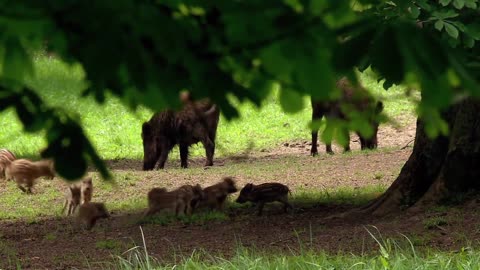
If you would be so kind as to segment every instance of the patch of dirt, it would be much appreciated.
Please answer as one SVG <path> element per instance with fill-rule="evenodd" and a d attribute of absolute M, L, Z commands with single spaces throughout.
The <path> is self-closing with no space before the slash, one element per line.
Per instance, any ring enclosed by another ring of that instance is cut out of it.
<path fill-rule="evenodd" d="M 416 247 L 433 247 L 451 251 L 467 244 L 478 244 L 480 228 L 471 224 L 480 224 L 479 202 L 474 200 L 467 205 L 460 206 L 447 210 L 429 211 L 425 213 L 404 213 L 398 216 L 376 218 L 368 216 L 358 219 L 338 218 L 326 218 L 350 210 L 356 206 L 346 204 L 338 205 L 316 203 L 308 206 L 297 206 L 293 213 L 283 213 L 278 205 L 267 205 L 262 217 L 255 216 L 255 209 L 250 207 L 229 209 L 227 221 L 211 221 L 201 225 L 185 225 L 178 222 L 165 226 L 153 224 L 142 225 L 144 235 L 149 254 L 161 260 L 171 262 L 183 255 L 189 256 L 193 250 L 203 249 L 213 255 L 231 256 L 239 245 L 274 252 L 289 253 L 303 249 L 323 250 L 335 254 L 339 251 L 361 253 L 377 250 L 378 246 L 367 230 L 377 235 L 381 234 L 382 239 L 389 238 L 404 239 L 402 234 L 406 235 Z M 109 166 L 117 173 L 130 173 L 144 180 L 134 185 L 122 187 L 122 192 L 104 192 L 97 196 L 97 200 L 122 200 L 136 194 L 146 194 L 147 190 L 160 184 L 171 187 L 199 182 L 204 186 L 217 182 L 221 176 L 234 172 L 239 187 L 249 182 L 258 183 L 277 180 L 290 186 L 294 194 L 301 190 L 318 189 L 327 191 L 342 187 L 363 187 L 379 183 L 387 186 L 392 183 L 411 152 L 411 146 L 401 150 L 414 138 L 415 126 L 412 122 L 407 129 L 399 131 L 387 126 L 380 129 L 379 138 L 379 150 L 360 153 L 358 144 L 352 136 L 352 154 L 341 155 L 338 148 L 333 149 L 338 153 L 332 156 L 322 153 L 317 157 L 309 157 L 309 143 L 305 141 L 289 142 L 271 151 L 239 156 L 216 159 L 214 167 L 202 171 L 203 158 L 191 160 L 191 170 L 169 170 L 150 172 L 137 171 L 141 166 L 141 160 L 110 161 Z M 132 213 L 113 212 L 111 219 L 101 220 L 91 232 L 83 231 L 71 218 L 43 218 L 35 222 L 4 220 L 0 222 L 0 269 L 14 269 L 18 259 L 23 269 L 39 269 L 102 268 L 116 256 L 127 256 L 123 252 L 135 246 L 144 246 L 138 222 L 141 215 L 140 211 Z M 40 196 L 45 187 L 40 183 L 35 196 Z M 179 166 L 178 161 L 170 160 L 168 167 Z M 435 218 L 443 220 L 437 227 L 434 223 Z M 425 225 L 433 222 L 433 226 Z"/>

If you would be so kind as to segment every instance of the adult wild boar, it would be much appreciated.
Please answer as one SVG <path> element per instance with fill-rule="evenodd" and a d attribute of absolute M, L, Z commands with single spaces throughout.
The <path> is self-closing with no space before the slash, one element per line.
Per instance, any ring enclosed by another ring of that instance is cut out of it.
<path fill-rule="evenodd" d="M 342 93 L 342 97 L 338 100 L 325 102 L 326 101 L 317 101 L 311 100 L 312 104 L 312 121 L 317 120 L 321 120 L 323 116 L 330 118 L 338 118 L 348 120 L 348 117 L 342 109 L 343 108 L 347 107 L 366 114 L 369 122 L 373 129 L 373 134 L 369 139 L 358 132 L 357 133 L 360 139 L 361 149 L 373 149 L 377 147 L 377 135 L 379 123 L 378 120 L 378 116 L 383 109 L 383 104 L 381 101 L 377 101 L 361 86 L 355 86 L 345 77 L 337 81 L 336 86 Z M 317 145 L 318 133 L 318 129 L 314 129 L 312 132 L 312 140 L 311 155 L 314 156 L 318 154 Z M 326 153 L 333 154 L 331 144 L 326 144 Z M 348 132 L 344 135 L 348 138 L 348 142 L 344 149 L 346 151 L 350 151 L 349 138 Z"/>
<path fill-rule="evenodd" d="M 143 170 L 152 170 L 158 160 L 158 169 L 163 169 L 169 153 L 177 143 L 180 150 L 181 168 L 188 168 L 188 158 L 189 146 L 196 143 L 201 142 L 206 150 L 206 161 L 205 166 L 212 166 L 215 147 L 215 139 L 220 113 L 218 107 L 207 100 L 192 101 L 189 95 L 182 95 L 181 98 L 184 105 L 181 111 L 167 110 L 154 114 L 151 119 L 143 124 L 142 129 L 142 136 L 144 151 L 144 159 Z"/>

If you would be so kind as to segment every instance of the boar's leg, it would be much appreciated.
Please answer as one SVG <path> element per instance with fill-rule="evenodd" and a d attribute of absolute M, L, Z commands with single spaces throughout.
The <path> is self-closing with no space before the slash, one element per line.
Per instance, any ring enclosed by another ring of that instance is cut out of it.
<path fill-rule="evenodd" d="M 177 203 L 177 205 L 175 211 L 175 215 L 178 216 L 180 215 L 178 214 L 182 214 L 185 215 L 185 214 L 187 211 L 186 207 L 188 206 L 184 203 L 184 201 L 183 200 L 179 200 Z"/>
<path fill-rule="evenodd" d="M 162 149 L 160 155 L 159 159 L 159 163 L 157 167 L 157 169 L 163 169 L 165 165 L 166 161 L 168 157 L 168 151 Z"/>
<path fill-rule="evenodd" d="M 321 120 L 324 115 L 324 111 L 322 107 L 312 102 L 312 121 L 317 120 Z M 318 128 L 314 129 L 312 129 L 312 138 L 311 151 L 311 155 L 314 156 L 318 155 L 317 143 L 318 139 Z M 331 152 L 331 147 L 330 150 Z"/>
<path fill-rule="evenodd" d="M 185 203 L 184 210 L 184 214 L 187 215 L 191 215 L 193 211 L 193 210 L 191 206 L 191 202 L 186 204 Z"/>
<path fill-rule="evenodd" d="M 145 212 L 143 216 L 145 218 L 153 215 L 157 213 L 160 209 L 159 209 L 156 207 L 152 207 L 154 206 L 150 207 L 145 211 Z"/>
<path fill-rule="evenodd" d="M 86 230 L 91 230 L 94 226 L 96 224 L 97 218 L 98 217 L 93 217 L 87 222 L 86 226 Z"/>
<path fill-rule="evenodd" d="M 262 215 L 263 209 L 265 202 L 261 201 L 263 202 L 259 202 L 258 208 L 258 212 L 257 215 L 260 216 Z"/>
<path fill-rule="evenodd" d="M 215 145 L 213 141 L 207 136 L 202 139 L 202 143 L 205 149 L 206 153 L 206 161 L 205 166 L 213 166 L 213 158 L 215 149 Z"/>
<path fill-rule="evenodd" d="M 217 202 L 216 207 L 215 205 L 216 210 L 222 211 L 225 207 L 225 203 L 226 201 L 227 195 L 221 195 L 223 196 L 217 197 Z"/>
<path fill-rule="evenodd" d="M 67 213 L 65 212 L 67 209 L 68 204 L 68 200 L 65 200 L 64 206 L 63 206 L 62 210 L 62 214 L 63 214 Z"/>
<path fill-rule="evenodd" d="M 350 144 L 350 135 L 348 129 L 343 129 L 345 130 L 340 131 L 344 133 L 344 137 L 347 139 L 347 143 L 345 147 L 344 148 L 344 152 L 348 152 L 351 151 Z"/>
<path fill-rule="evenodd" d="M 359 134 L 358 134 L 361 146 L 361 150 L 365 150 L 367 146 L 366 145 L 366 140 Z"/>
<path fill-rule="evenodd" d="M 326 146 L 326 151 L 327 153 L 333 155 L 331 154 L 335 154 L 334 153 L 332 149 L 332 147 L 330 143 L 327 143 Z"/>
<path fill-rule="evenodd" d="M 281 198 L 278 201 L 284 204 L 284 207 L 283 208 L 285 213 L 287 212 L 288 208 L 293 209 L 293 206 L 288 202 L 288 198 L 286 196 Z"/>
<path fill-rule="evenodd" d="M 20 186 L 19 185 L 20 189 L 21 189 L 28 194 L 32 194 L 32 189 L 31 191 L 33 184 L 33 179 L 31 182 L 25 181 L 27 182 L 25 186 L 27 187 L 25 188 L 24 188 Z"/>
<path fill-rule="evenodd" d="M 72 214 L 73 212 L 72 207 L 73 209 L 73 203 L 70 201 L 68 201 L 67 203 L 66 201 L 67 211 L 66 215 L 68 216 Z"/>
<path fill-rule="evenodd" d="M 181 166 L 183 168 L 187 168 L 188 166 L 188 157 L 189 153 L 188 144 L 182 143 L 181 143 L 179 147 L 180 148 L 180 152 Z"/>
<path fill-rule="evenodd" d="M 79 205 L 73 205 L 72 203 L 71 208 L 70 214 L 73 215 L 74 214 L 76 209 L 78 206 Z"/>

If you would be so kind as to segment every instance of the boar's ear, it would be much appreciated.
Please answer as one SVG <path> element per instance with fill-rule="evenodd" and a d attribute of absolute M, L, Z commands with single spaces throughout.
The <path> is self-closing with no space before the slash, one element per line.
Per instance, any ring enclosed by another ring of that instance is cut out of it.
<path fill-rule="evenodd" d="M 142 137 L 146 135 L 152 134 L 151 133 L 152 129 L 150 124 L 149 122 L 145 122 L 144 124 L 143 122 L 142 129 Z"/>

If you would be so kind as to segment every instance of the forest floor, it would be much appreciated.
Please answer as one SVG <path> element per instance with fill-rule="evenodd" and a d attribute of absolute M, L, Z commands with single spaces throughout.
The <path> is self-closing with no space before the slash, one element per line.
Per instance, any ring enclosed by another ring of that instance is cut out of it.
<path fill-rule="evenodd" d="M 382 241 L 397 239 L 399 244 L 411 242 L 412 246 L 448 250 L 454 250 L 477 244 L 480 237 L 480 218 L 477 201 L 470 200 L 468 204 L 434 208 L 421 213 L 405 212 L 387 217 L 337 218 L 331 217 L 356 208 L 379 195 L 394 181 L 411 152 L 416 125 L 413 121 L 400 130 L 385 126 L 379 130 L 379 150 L 360 153 L 356 136 L 352 138 L 352 153 L 342 154 L 338 147 L 335 155 L 326 155 L 322 144 L 319 157 L 309 157 L 310 144 L 305 141 L 286 142 L 271 151 L 244 154 L 215 160 L 215 166 L 207 169 L 202 168 L 203 158 L 196 158 L 190 161 L 191 168 L 184 170 L 179 169 L 178 159 L 172 156 L 165 171 L 144 172 L 140 170 L 142 162 L 138 160 L 124 160 L 108 161 L 116 179 L 116 185 L 97 184 L 93 201 L 105 201 L 112 214 L 111 218 L 99 221 L 92 231 L 85 231 L 70 218 L 62 217 L 59 213 L 63 203 L 61 195 L 64 188 L 60 180 L 38 182 L 33 195 L 20 195 L 10 210 L 3 206 L 3 211 L 15 211 L 32 198 L 39 198 L 50 189 L 55 190 L 55 198 L 36 202 L 46 209 L 44 213 L 34 214 L 35 218 L 7 218 L 0 220 L 0 269 L 10 269 L 19 266 L 24 269 L 44 269 L 97 268 L 112 267 L 112 263 L 117 256 L 127 256 L 129 248 L 146 245 L 150 255 L 164 262 L 173 262 L 191 254 L 195 250 L 202 250 L 213 256 L 229 257 L 241 246 L 269 253 L 290 253 L 304 250 L 325 251 L 332 254 L 345 253 L 365 254 L 378 249 L 378 244 L 370 233 Z M 257 183 L 277 181 L 288 185 L 292 191 L 292 203 L 296 207 L 293 212 L 283 213 L 279 205 L 273 204 L 266 207 L 263 216 L 257 217 L 253 206 L 241 206 L 231 202 L 225 212 L 206 219 L 198 218 L 155 222 L 142 225 L 138 222 L 146 204 L 146 192 L 155 185 L 171 188 L 185 184 L 199 183 L 205 186 L 215 183 L 227 175 L 234 176 L 239 188 L 249 182 Z M 1 189 L 19 193 L 11 183 L 2 183 Z M 117 203 L 123 200 L 134 207 L 122 207 Z"/>

